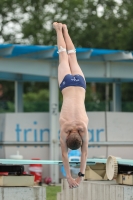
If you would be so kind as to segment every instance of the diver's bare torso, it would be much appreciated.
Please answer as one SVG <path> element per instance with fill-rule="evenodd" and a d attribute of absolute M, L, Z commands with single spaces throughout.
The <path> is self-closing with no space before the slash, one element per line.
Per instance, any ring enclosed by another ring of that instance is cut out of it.
<path fill-rule="evenodd" d="M 83 135 L 87 133 L 88 121 L 88 117 L 86 113 L 84 102 L 85 96 L 85 89 L 81 87 L 77 87 L 71 86 L 69 87 L 67 87 L 62 90 L 63 98 L 63 102 L 59 120 L 60 122 L 61 133 L 67 134 L 74 130 L 79 132 L 82 138 L 85 136 Z"/>

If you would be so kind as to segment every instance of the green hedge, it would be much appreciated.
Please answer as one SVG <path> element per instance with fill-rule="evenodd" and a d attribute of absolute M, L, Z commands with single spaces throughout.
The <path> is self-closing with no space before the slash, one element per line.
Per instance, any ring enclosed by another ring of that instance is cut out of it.
<path fill-rule="evenodd" d="M 49 101 L 34 101 L 30 100 L 32 101 L 24 101 L 24 112 L 49 112 Z M 85 102 L 85 106 L 87 111 L 105 111 L 106 109 L 106 103 L 104 102 L 97 102 L 99 103 L 93 102 Z M 0 104 L 0 113 L 10 112 L 14 112 L 15 110 L 14 103 L 10 102 L 6 102 L 6 107 L 2 107 L 3 104 Z M 133 112 L 133 102 L 122 102 L 122 111 L 125 112 Z M 60 102 L 59 105 L 59 111 L 61 110 L 62 102 Z"/>

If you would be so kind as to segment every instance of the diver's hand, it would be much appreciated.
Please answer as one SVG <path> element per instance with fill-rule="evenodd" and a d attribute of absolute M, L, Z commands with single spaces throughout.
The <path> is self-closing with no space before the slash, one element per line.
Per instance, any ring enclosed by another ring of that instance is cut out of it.
<path fill-rule="evenodd" d="M 79 185 L 83 179 L 82 177 L 77 177 L 75 180 L 77 183 Z"/>
<path fill-rule="evenodd" d="M 76 180 L 71 177 L 68 177 L 67 179 L 69 186 L 69 188 L 74 189 L 72 188 L 76 188 L 80 185 L 76 182 Z"/>

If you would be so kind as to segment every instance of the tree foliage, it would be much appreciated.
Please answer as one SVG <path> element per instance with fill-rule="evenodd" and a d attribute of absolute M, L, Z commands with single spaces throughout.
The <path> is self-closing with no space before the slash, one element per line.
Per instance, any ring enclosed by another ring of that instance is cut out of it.
<path fill-rule="evenodd" d="M 20 0 L 0 0 L 0 28 L 1 38 L 4 42 L 15 43 L 22 43 L 40 45 L 56 45 L 56 36 L 52 27 L 52 21 L 59 21 L 68 25 L 69 31 L 73 39 L 76 46 L 99 48 L 118 49 L 132 50 L 133 28 L 133 7 L 132 0 L 128 0 L 120 2 L 115 0 L 55 0 L 50 1 L 46 0 L 26 0 L 28 1 Z"/>

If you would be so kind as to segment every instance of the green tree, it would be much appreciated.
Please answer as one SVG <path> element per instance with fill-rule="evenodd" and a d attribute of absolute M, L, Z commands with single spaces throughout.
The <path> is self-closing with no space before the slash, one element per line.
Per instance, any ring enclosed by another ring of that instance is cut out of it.
<path fill-rule="evenodd" d="M 121 26 L 121 32 L 119 33 L 120 39 L 120 43 L 119 41 L 120 47 L 121 49 L 128 50 L 133 50 L 133 4 L 132 0 L 127 0 L 125 1 L 123 0 L 121 5 L 120 6 L 118 12 L 119 17 L 120 15 L 120 21 L 119 26 Z"/>
<path fill-rule="evenodd" d="M 20 15 L 20 7 L 17 0 L 1 0 L 0 3 L 0 41 L 3 42 L 7 42 L 11 43 L 13 42 L 17 43 L 18 38 L 17 33 L 21 34 L 20 33 L 20 31 L 18 31 L 18 27 L 22 26 L 21 25 L 22 15 Z"/>
<path fill-rule="evenodd" d="M 56 45 L 56 36 L 52 27 L 52 21 L 59 21 L 63 23 L 67 23 L 69 30 L 70 34 L 73 39 L 75 46 L 89 47 L 94 48 L 123 49 L 128 50 L 132 50 L 133 28 L 133 5 L 131 0 L 124 1 L 123 0 L 121 4 L 116 2 L 116 0 L 62 0 L 54 0 L 50 1 L 46 0 L 26 0 L 28 1 L 20 0 L 0 0 L 0 25 L 1 40 L 5 42 L 14 43 L 22 43 L 40 45 Z"/>

